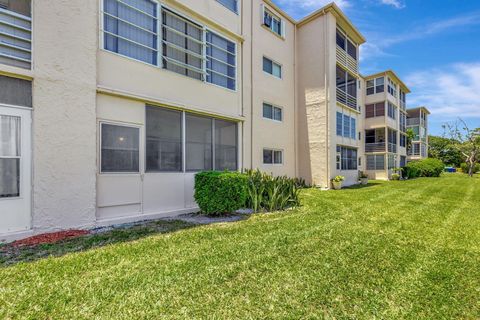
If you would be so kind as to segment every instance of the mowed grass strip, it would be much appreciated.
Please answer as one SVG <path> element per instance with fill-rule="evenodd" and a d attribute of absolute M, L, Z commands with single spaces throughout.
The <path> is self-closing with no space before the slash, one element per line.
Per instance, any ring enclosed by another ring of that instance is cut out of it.
<path fill-rule="evenodd" d="M 235 223 L 196 227 L 165 234 L 152 235 L 135 241 L 112 244 L 102 248 L 0 268 L 0 318 L 104 319 L 213 318 L 223 319 L 258 318 L 395 319 L 478 319 L 480 315 L 480 177 L 470 179 L 461 175 L 449 175 L 438 179 L 428 178 L 402 182 L 375 182 L 367 187 L 335 191 L 305 190 L 302 195 L 304 206 L 287 212 L 253 216 L 247 220 Z"/>

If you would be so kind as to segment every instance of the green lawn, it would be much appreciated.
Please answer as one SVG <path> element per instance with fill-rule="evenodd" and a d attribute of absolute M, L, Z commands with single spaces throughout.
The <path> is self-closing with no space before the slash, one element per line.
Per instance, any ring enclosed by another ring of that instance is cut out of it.
<path fill-rule="evenodd" d="M 63 319 L 121 319 L 198 318 L 233 319 L 256 318 L 397 319 L 480 319 L 480 178 L 469 179 L 461 174 L 443 177 L 402 182 L 376 182 L 367 187 L 336 191 L 307 190 L 303 192 L 304 207 L 287 212 L 253 216 L 241 222 L 176 229 L 166 233 L 147 234 L 135 240 L 119 242 L 81 252 L 0 267 L 0 318 Z"/>

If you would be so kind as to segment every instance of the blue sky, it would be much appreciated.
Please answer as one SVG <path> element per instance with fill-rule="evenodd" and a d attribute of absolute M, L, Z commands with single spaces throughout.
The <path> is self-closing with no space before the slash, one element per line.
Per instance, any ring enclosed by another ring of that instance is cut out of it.
<path fill-rule="evenodd" d="M 337 0 L 337 4 L 366 38 L 368 42 L 361 46 L 361 72 L 365 75 L 389 69 L 394 70 L 413 92 L 407 98 L 408 107 L 426 105 L 432 113 L 430 120 L 430 133 L 438 135 L 443 134 L 442 123 L 455 121 L 459 117 L 467 121 L 470 127 L 480 127 L 480 0 Z M 296 19 L 300 18 L 332 1 L 326 0 L 274 0 L 278 5 Z"/>

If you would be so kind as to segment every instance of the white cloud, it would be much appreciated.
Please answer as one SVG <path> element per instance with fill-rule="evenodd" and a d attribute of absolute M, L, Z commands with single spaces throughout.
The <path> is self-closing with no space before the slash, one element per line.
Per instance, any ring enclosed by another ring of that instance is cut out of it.
<path fill-rule="evenodd" d="M 350 0 L 334 0 L 336 1 L 328 0 L 274 0 L 275 3 L 295 19 L 300 19 L 304 17 L 310 13 L 334 1 L 342 10 L 351 6 Z"/>
<path fill-rule="evenodd" d="M 389 5 L 392 6 L 397 9 L 401 9 L 405 7 L 405 4 L 399 0 L 380 0 L 381 3 L 385 5 Z"/>
<path fill-rule="evenodd" d="M 408 103 L 409 107 L 424 105 L 432 111 L 432 120 L 439 122 L 452 121 L 459 117 L 468 120 L 474 120 L 480 124 L 480 62 L 476 63 L 461 63 L 452 65 L 442 68 L 422 71 L 413 73 L 405 77 L 405 82 L 409 86 L 413 93 L 408 97 Z"/>

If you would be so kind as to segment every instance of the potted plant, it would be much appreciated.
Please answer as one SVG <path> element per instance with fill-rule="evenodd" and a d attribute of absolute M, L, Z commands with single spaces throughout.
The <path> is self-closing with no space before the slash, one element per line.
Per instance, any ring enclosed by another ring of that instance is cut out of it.
<path fill-rule="evenodd" d="M 360 171 L 359 176 L 359 180 L 362 185 L 367 185 L 368 183 L 368 175 L 362 171 Z"/>
<path fill-rule="evenodd" d="M 336 176 L 332 181 L 333 188 L 336 190 L 340 190 L 342 188 L 342 184 L 345 179 L 345 177 L 341 176 Z"/>
<path fill-rule="evenodd" d="M 401 177 L 400 174 L 396 173 L 394 173 L 391 175 L 391 179 L 396 181 L 400 180 Z"/>

